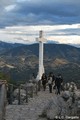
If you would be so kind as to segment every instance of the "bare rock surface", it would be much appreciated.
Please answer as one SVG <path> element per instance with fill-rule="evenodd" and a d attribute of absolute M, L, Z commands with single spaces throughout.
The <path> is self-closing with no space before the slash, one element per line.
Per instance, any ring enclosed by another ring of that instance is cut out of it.
<path fill-rule="evenodd" d="M 71 90 L 71 94 L 68 90 L 61 93 L 61 95 L 57 95 L 56 96 L 55 91 L 54 89 L 53 93 L 49 93 L 49 91 L 47 87 L 46 91 L 42 91 L 42 89 L 39 93 L 38 91 L 38 95 L 33 97 L 29 99 L 29 102 L 24 105 L 7 105 L 6 110 L 6 120 L 55 120 L 53 119 L 57 116 L 62 116 L 62 117 L 66 115 L 68 116 L 72 115 L 73 116 L 77 115 L 77 110 L 79 114 L 80 112 L 80 99 L 79 97 L 80 93 L 80 89 L 77 93 L 77 90 L 73 92 Z M 66 99 L 66 97 L 67 95 L 68 99 Z M 80 117 L 80 114 L 79 115 Z"/>
<path fill-rule="evenodd" d="M 47 89 L 46 91 L 42 91 L 38 92 L 38 95 L 33 98 L 29 99 L 29 102 L 27 104 L 23 105 L 8 105 L 6 109 L 6 120 L 45 120 L 45 118 L 39 118 L 39 115 L 41 115 L 43 110 L 43 109 L 54 96 L 54 93 L 51 93 L 51 95 Z"/>

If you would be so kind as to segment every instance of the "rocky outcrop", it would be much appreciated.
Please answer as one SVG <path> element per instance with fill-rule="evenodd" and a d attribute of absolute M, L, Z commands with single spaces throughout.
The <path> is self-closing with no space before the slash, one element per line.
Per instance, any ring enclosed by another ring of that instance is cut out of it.
<path fill-rule="evenodd" d="M 67 83 L 64 85 L 64 89 L 72 92 L 77 90 L 77 87 L 75 83 L 73 82 L 69 82 L 71 83 Z"/>
<path fill-rule="evenodd" d="M 67 83 L 65 86 L 65 90 L 60 94 L 62 95 L 54 96 L 53 99 L 48 102 L 47 106 L 44 107 L 46 108 L 44 108 L 42 113 L 41 116 L 42 117 L 46 118 L 46 120 L 49 119 L 49 120 L 53 120 L 57 118 L 59 119 L 60 117 L 60 119 L 64 118 L 64 120 L 65 120 L 67 116 L 75 116 L 79 117 L 76 119 L 79 119 L 80 113 L 80 90 L 78 90 L 76 84 L 72 82 L 71 83 Z"/>

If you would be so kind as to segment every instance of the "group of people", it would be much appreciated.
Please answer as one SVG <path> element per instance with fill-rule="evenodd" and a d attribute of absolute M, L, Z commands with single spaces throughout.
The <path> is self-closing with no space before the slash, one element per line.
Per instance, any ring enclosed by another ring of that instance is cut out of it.
<path fill-rule="evenodd" d="M 51 71 L 47 77 L 45 73 L 44 72 L 41 78 L 43 89 L 45 92 L 47 83 L 49 87 L 49 92 L 52 93 L 53 87 L 56 89 L 56 93 L 59 94 L 60 94 L 62 83 L 63 85 L 63 79 L 61 75 L 62 74 L 58 74 L 56 78 L 52 72 Z"/>

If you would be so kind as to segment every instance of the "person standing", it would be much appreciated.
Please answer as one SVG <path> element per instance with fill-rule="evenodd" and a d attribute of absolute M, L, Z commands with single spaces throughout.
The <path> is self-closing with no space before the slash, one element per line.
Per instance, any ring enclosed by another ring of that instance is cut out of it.
<path fill-rule="evenodd" d="M 52 73 L 49 73 L 48 79 L 49 91 L 51 94 L 52 92 L 52 87 L 53 81 L 53 77 Z"/>
<path fill-rule="evenodd" d="M 43 89 L 45 92 L 46 89 L 47 77 L 44 72 L 41 79 L 42 81 Z"/>
<path fill-rule="evenodd" d="M 61 86 L 62 81 L 63 83 L 63 79 L 61 75 L 62 74 L 58 74 L 58 75 L 55 80 L 55 85 L 57 90 L 57 94 L 60 94 Z"/>

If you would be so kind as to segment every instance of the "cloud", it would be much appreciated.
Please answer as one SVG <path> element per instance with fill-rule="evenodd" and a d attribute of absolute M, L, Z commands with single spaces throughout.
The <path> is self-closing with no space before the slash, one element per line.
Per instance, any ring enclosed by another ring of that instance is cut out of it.
<path fill-rule="evenodd" d="M 0 27 L 10 26 L 17 25 L 47 25 L 64 24 L 69 24 L 80 23 L 80 0 L 69 0 L 71 1 L 67 0 L 55 0 L 57 1 L 53 0 L 49 1 L 43 0 L 8 0 L 4 1 L 6 0 L 1 0 L 1 1 L 0 5 L 5 7 L 3 8 L 6 9 L 2 12 L 5 14 L 1 15 L 0 16 L 1 20 L 0 21 Z M 12 8 L 14 9 L 11 9 L 13 5 L 14 6 L 16 6 Z"/>
<path fill-rule="evenodd" d="M 45 33 L 46 37 L 50 40 L 54 40 L 55 42 L 64 43 L 76 43 L 80 44 L 80 0 L 50 0 L 52 1 L 48 0 L 1 0 L 0 3 L 0 38 L 1 40 L 5 40 L 11 42 L 13 41 L 18 42 L 24 42 L 23 39 L 24 39 L 31 42 L 35 42 L 35 39 L 38 35 L 38 31 L 42 29 Z M 14 37 L 21 38 L 19 37 L 23 38 L 19 41 L 19 38 L 18 40 L 14 40 Z"/>
<path fill-rule="evenodd" d="M 5 10 L 8 12 L 13 10 L 16 6 L 15 4 L 11 5 L 10 5 L 6 7 L 5 6 Z"/>
<path fill-rule="evenodd" d="M 1 29 L 0 32 L 0 36 L 1 40 L 7 41 L 10 42 L 27 43 L 35 43 L 36 41 L 36 39 L 39 35 L 38 31 L 39 32 L 41 30 L 45 31 L 44 32 L 44 36 L 47 40 L 48 41 L 53 41 L 57 43 L 72 44 L 80 44 L 80 30 L 79 26 L 80 24 L 74 24 L 72 25 L 54 25 L 56 26 L 52 25 L 53 26 L 49 25 L 47 25 L 43 26 L 45 25 L 27 26 L 18 26 L 6 27 L 5 29 Z"/>
<path fill-rule="evenodd" d="M 0 6 L 5 6 L 10 5 L 16 2 L 16 0 L 0 0 Z"/>
<path fill-rule="evenodd" d="M 80 40 L 79 42 L 80 38 L 80 36 L 75 35 L 65 36 L 67 35 L 63 36 L 64 35 L 60 36 L 50 36 L 49 35 L 48 40 L 53 40 L 57 41 L 61 44 L 80 44 Z"/>

